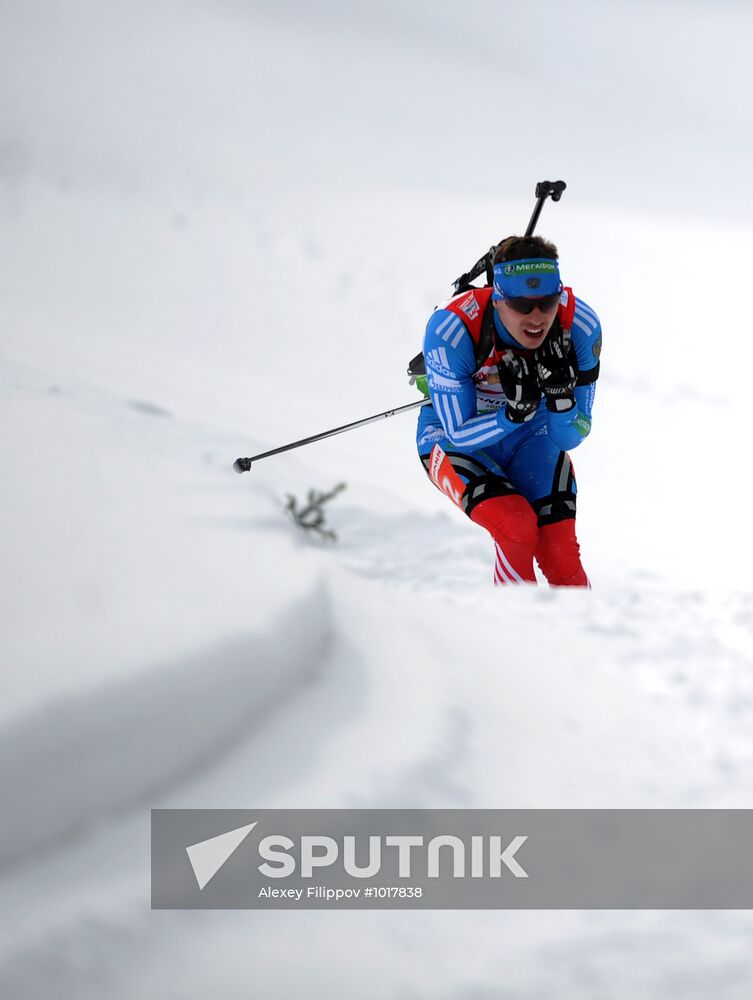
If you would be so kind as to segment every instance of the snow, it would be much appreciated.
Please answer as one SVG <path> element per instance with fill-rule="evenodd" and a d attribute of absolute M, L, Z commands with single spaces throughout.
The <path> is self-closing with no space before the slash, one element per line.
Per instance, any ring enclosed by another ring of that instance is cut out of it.
<path fill-rule="evenodd" d="M 747 48 L 751 15 L 745 4 L 481 4 L 460 24 L 450 3 L 159 2 L 46 4 L 13 0 L 0 11 L 0 349 L 3 695 L 0 705 L 0 995 L 17 998 L 314 996 L 515 998 L 748 997 L 751 923 L 746 913 L 150 912 L 148 814 L 153 807 L 748 807 L 753 789 L 753 593 L 747 584 L 748 376 L 753 355 L 744 312 L 752 215 L 740 185 L 753 165 Z M 559 205 L 547 205 L 539 230 L 559 243 L 567 280 L 601 315 L 606 337 L 592 436 L 574 456 L 580 486 L 579 531 L 593 592 L 494 591 L 489 541 L 428 484 L 416 457 L 411 413 L 264 462 L 237 478 L 231 461 L 412 400 L 404 371 L 432 307 L 490 242 L 528 222 L 535 180 L 563 176 L 570 186 Z M 285 517 L 285 497 L 348 483 L 328 512 L 338 543 L 314 543 Z"/>

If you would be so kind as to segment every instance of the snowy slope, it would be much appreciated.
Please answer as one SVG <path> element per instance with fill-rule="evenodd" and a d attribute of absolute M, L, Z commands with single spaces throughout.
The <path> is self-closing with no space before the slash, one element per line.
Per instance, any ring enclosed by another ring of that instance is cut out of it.
<path fill-rule="evenodd" d="M 3 4 L 0 61 L 0 315 L 4 697 L 0 705 L 0 994 L 15 997 L 320 996 L 385 996 L 508 997 L 749 996 L 749 920 L 745 914 L 369 913 L 183 914 L 148 911 L 148 809 L 159 806 L 710 806 L 745 807 L 751 802 L 753 603 L 745 563 L 751 535 L 738 504 L 746 495 L 748 341 L 743 313 L 751 214 L 736 192 L 751 163 L 750 70 L 741 53 L 751 17 L 743 4 L 480 5 L 488 32 L 455 20 L 450 4 L 75 3 L 55 11 L 37 2 Z M 413 399 L 403 373 L 432 307 L 489 242 L 526 225 L 534 181 L 548 175 L 570 182 L 561 204 L 547 207 L 541 230 L 560 244 L 566 280 L 603 316 L 605 347 L 592 436 L 575 457 L 580 485 L 580 533 L 593 593 L 494 592 L 488 542 L 428 484 L 415 456 L 412 416 L 398 417 L 232 474 L 232 460 Z M 349 483 L 329 514 L 340 542 L 314 545 L 285 519 L 284 496 Z M 552 58 L 566 49 L 569 71 L 550 81 Z"/>

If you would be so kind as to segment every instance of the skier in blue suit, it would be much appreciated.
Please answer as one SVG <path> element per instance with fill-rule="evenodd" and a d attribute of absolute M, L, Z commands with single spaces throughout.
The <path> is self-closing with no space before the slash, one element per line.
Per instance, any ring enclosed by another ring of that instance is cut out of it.
<path fill-rule="evenodd" d="M 589 586 L 576 537 L 576 482 L 569 453 L 589 435 L 601 346 L 601 326 L 595 311 L 561 283 L 557 249 L 552 242 L 536 237 L 507 237 L 495 249 L 493 287 L 468 289 L 435 310 L 428 322 L 423 347 L 430 404 L 421 409 L 417 433 L 418 452 L 431 480 L 476 523 L 491 533 L 495 548 L 495 583 L 535 582 L 534 558 L 550 584 L 560 586 Z"/>

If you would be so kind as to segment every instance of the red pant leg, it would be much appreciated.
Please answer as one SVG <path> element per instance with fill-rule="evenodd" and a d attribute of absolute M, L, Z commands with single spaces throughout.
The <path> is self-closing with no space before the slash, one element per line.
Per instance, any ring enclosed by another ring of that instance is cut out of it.
<path fill-rule="evenodd" d="M 478 504 L 470 511 L 470 518 L 491 533 L 495 543 L 495 583 L 501 584 L 527 582 L 536 583 L 533 565 L 533 559 L 537 544 L 537 518 L 530 504 L 520 494 L 493 497 Z"/>
<path fill-rule="evenodd" d="M 590 587 L 589 581 L 580 560 L 580 551 L 575 532 L 575 520 L 571 518 L 556 523 L 540 527 L 538 533 L 538 541 L 535 553 L 536 560 L 550 584 L 554 586 L 567 586 Z"/>

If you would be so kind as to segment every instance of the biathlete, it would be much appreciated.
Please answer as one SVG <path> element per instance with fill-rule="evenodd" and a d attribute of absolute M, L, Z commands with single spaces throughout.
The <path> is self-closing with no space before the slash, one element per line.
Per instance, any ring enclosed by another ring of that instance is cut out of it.
<path fill-rule="evenodd" d="M 495 584 L 535 583 L 534 558 L 550 585 L 588 587 L 589 581 L 581 562 L 576 532 L 576 483 L 569 451 L 581 444 L 590 432 L 602 337 L 600 322 L 594 310 L 561 284 L 557 246 L 541 237 L 509 237 L 498 244 L 493 259 L 493 286 L 465 290 L 434 311 L 428 322 L 424 343 L 426 381 L 431 403 L 421 408 L 417 432 L 418 452 L 431 481 L 475 522 L 491 534 L 495 550 Z"/>

